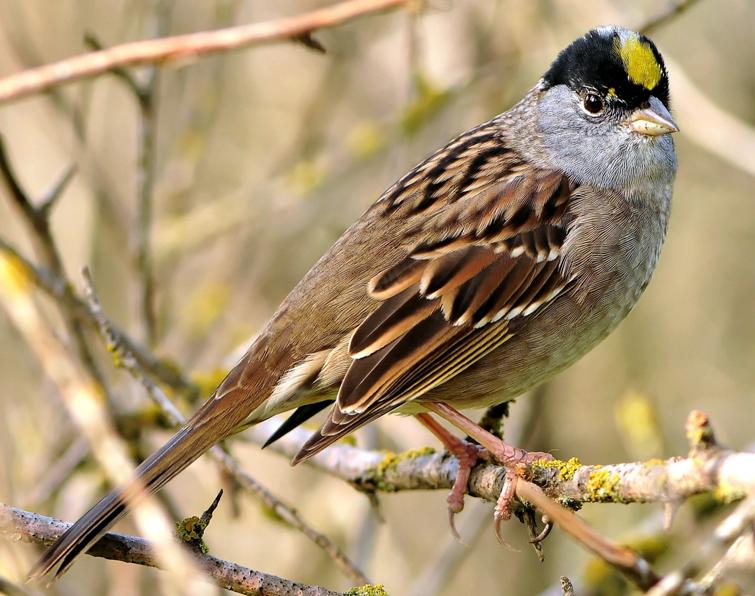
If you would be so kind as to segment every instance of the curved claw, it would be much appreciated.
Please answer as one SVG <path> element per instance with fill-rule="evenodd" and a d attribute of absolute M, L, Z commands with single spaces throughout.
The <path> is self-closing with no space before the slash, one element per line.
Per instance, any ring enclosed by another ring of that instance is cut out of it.
<path fill-rule="evenodd" d="M 547 538 L 551 532 L 554 526 L 553 522 L 544 515 L 543 520 L 545 525 L 540 533 L 529 541 L 532 544 L 539 544 L 543 542 Z"/>
<path fill-rule="evenodd" d="M 457 512 L 455 511 L 449 506 L 448 511 L 448 519 L 450 528 L 453 536 L 457 541 L 462 542 L 461 537 L 455 525 L 455 517 Z"/>
<path fill-rule="evenodd" d="M 505 546 L 510 546 L 504 539 L 501 532 L 502 522 L 505 521 L 502 516 L 494 515 L 494 528 L 496 537 L 499 543 Z"/>
<path fill-rule="evenodd" d="M 507 469 L 503 488 L 500 494 L 495 507 L 494 512 L 495 530 L 496 536 L 501 544 L 507 545 L 506 541 L 502 539 L 501 530 L 501 523 L 510 519 L 512 514 L 512 509 L 511 504 L 516 493 L 517 476 L 513 470 Z"/>

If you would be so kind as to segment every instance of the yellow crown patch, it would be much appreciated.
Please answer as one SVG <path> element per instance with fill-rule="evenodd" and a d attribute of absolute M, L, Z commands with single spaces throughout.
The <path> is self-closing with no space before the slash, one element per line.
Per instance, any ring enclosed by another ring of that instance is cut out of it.
<path fill-rule="evenodd" d="M 640 40 L 639 36 L 635 34 L 624 39 L 616 38 L 615 43 L 615 50 L 623 62 L 626 71 L 631 81 L 652 91 L 658 84 L 662 76 L 662 69 L 655 56 L 649 44 Z"/>

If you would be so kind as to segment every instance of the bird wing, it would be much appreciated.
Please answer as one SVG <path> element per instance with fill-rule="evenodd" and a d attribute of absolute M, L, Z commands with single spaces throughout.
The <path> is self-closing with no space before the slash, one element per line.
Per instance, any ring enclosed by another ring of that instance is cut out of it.
<path fill-rule="evenodd" d="M 348 350 L 352 360 L 339 389 L 337 399 L 322 427 L 304 446 L 294 461 L 304 460 L 360 426 L 415 399 L 458 374 L 512 338 L 513 321 L 531 316 L 562 292 L 570 281 L 565 273 L 561 253 L 568 226 L 567 207 L 577 185 L 560 172 L 535 169 L 495 139 L 474 140 L 474 133 L 455 151 L 448 149 L 401 180 L 381 200 L 384 215 L 412 218 L 425 214 L 405 235 L 414 242 L 403 257 L 370 280 L 366 292 L 381 303 L 354 330 Z"/>

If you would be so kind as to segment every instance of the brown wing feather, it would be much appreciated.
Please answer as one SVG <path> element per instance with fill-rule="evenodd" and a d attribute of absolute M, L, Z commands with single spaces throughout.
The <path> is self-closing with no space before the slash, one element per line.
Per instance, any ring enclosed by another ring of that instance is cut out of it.
<path fill-rule="evenodd" d="M 294 461 L 305 459 L 362 425 L 417 398 L 450 379 L 505 343 L 512 335 L 508 323 L 513 318 L 531 316 L 551 300 L 568 284 L 561 270 L 560 252 L 569 226 L 563 215 L 576 185 L 559 173 L 530 169 L 509 150 L 495 149 L 497 141 L 484 131 L 473 132 L 468 139 L 454 142 L 459 155 L 478 152 L 464 168 L 459 157 L 448 153 L 432 157 L 396 185 L 384 198 L 387 214 L 426 215 L 406 236 L 413 241 L 403 260 L 372 278 L 368 289 L 371 296 L 384 302 L 356 328 L 349 349 L 353 360 L 341 384 L 336 403 L 319 432 L 310 439 Z"/>

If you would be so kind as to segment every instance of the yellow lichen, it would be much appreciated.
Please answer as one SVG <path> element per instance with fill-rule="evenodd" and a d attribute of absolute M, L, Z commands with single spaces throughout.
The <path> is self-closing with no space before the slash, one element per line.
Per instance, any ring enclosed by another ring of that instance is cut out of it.
<path fill-rule="evenodd" d="M 347 144 L 351 152 L 358 157 L 363 158 L 372 156 L 385 146 L 386 142 L 386 138 L 384 133 L 377 123 L 370 121 L 366 121 L 357 125 L 349 134 L 347 140 Z"/>
<path fill-rule="evenodd" d="M 603 469 L 598 469 L 590 473 L 588 480 L 587 487 L 588 492 L 592 500 L 599 501 L 616 501 L 618 496 L 616 490 L 620 481 L 619 474 Z"/>
<path fill-rule="evenodd" d="M 620 37 L 616 39 L 615 50 L 624 64 L 625 69 L 631 81 L 652 91 L 662 79 L 662 69 L 650 45 L 635 34 L 623 39 Z"/>
<path fill-rule="evenodd" d="M 344 593 L 348 596 L 389 596 L 388 593 L 382 584 L 365 584 L 366 585 L 352 587 Z"/>
<path fill-rule="evenodd" d="M 195 516 L 191 516 L 176 523 L 176 534 L 179 540 L 188 544 L 194 548 L 205 554 L 208 552 L 208 548 L 203 539 L 204 532 L 207 526 L 207 522 L 199 517 Z"/>
<path fill-rule="evenodd" d="M 354 447 L 358 446 L 357 445 L 356 438 L 352 435 L 351 434 L 345 436 L 340 439 L 339 439 L 338 443 L 345 444 Z"/>
<path fill-rule="evenodd" d="M 620 590 L 622 583 L 618 578 L 612 567 L 608 563 L 601 559 L 596 557 L 589 560 L 585 567 L 583 574 L 584 582 L 587 587 L 601 587 L 601 593 L 623 593 L 621 592 L 609 592 L 607 588 L 614 587 L 615 583 Z"/>
<path fill-rule="evenodd" d="M 403 133 L 407 136 L 413 136 L 427 122 L 445 106 L 452 97 L 451 90 L 437 87 L 424 77 L 418 76 L 416 80 L 416 95 L 414 99 L 406 108 L 400 118 L 400 126 Z"/>
<path fill-rule="evenodd" d="M 212 327 L 226 311 L 231 295 L 231 289 L 228 284 L 211 281 L 205 281 L 188 294 L 183 303 L 180 313 L 181 327 L 186 330 L 193 337 L 206 337 Z"/>
<path fill-rule="evenodd" d="M 288 184 L 293 191 L 300 195 L 304 195 L 317 189 L 325 181 L 328 171 L 326 160 L 323 158 L 317 158 L 313 159 L 304 159 L 295 164 L 290 170 L 287 179 Z"/>
<path fill-rule="evenodd" d="M 727 504 L 737 501 L 747 496 L 745 492 L 740 489 L 735 488 L 721 479 L 719 486 L 718 484 L 712 492 L 712 496 L 718 503 Z"/>
<path fill-rule="evenodd" d="M 403 461 L 414 458 L 434 454 L 435 450 L 430 447 L 422 447 L 424 448 L 412 449 L 398 454 L 388 451 L 384 451 L 385 455 L 381 462 L 376 466 L 374 474 L 374 480 L 378 488 L 382 490 L 392 490 L 389 486 L 384 483 L 384 477 L 389 471 Z"/>
<path fill-rule="evenodd" d="M 23 295 L 28 294 L 31 288 L 31 281 L 29 277 L 28 271 L 23 263 L 14 256 L 4 253 L 0 255 L 0 284 L 6 289 L 15 294 L 19 294 Z"/>
<path fill-rule="evenodd" d="M 716 586 L 713 593 L 713 596 L 742 596 L 744 593 L 736 584 L 732 583 L 725 583 L 725 584 Z"/>
<path fill-rule="evenodd" d="M 567 481 L 571 480 L 582 465 L 581 461 L 577 457 L 573 457 L 566 461 L 554 459 L 555 460 L 537 460 L 532 465 L 533 468 L 539 468 L 556 469 L 558 472 L 558 478 L 562 481 Z"/>
<path fill-rule="evenodd" d="M 615 415 L 617 426 L 626 448 L 633 459 L 645 459 L 655 456 L 663 451 L 663 442 L 658 420 L 655 404 L 647 395 L 636 391 L 627 391 L 616 404 Z"/>

